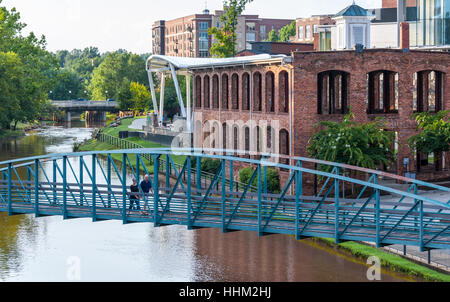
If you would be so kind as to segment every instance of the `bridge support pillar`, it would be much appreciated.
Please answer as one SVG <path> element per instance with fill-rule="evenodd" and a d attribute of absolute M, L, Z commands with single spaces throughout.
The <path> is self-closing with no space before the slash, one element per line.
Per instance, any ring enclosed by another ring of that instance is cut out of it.
<path fill-rule="evenodd" d="M 68 122 L 71 122 L 71 113 L 72 112 L 68 111 L 66 113 L 66 120 L 64 121 Z"/>

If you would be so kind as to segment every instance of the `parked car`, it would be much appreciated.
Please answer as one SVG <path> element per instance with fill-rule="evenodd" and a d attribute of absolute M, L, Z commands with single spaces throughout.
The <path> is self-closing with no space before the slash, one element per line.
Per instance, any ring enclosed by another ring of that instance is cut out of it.
<path fill-rule="evenodd" d="M 78 98 L 77 101 L 89 101 L 87 99 L 83 98 Z"/>
<path fill-rule="evenodd" d="M 107 102 L 115 102 L 115 99 L 107 99 Z"/>

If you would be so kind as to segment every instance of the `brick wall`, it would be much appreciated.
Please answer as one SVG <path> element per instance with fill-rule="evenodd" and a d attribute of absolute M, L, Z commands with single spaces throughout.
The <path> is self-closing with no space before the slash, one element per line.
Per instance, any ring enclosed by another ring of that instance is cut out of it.
<path fill-rule="evenodd" d="M 383 0 L 382 3 L 382 8 L 397 8 L 397 0 Z M 416 5 L 416 0 L 407 0 L 406 5 L 407 3 L 407 7 L 415 7 Z"/>

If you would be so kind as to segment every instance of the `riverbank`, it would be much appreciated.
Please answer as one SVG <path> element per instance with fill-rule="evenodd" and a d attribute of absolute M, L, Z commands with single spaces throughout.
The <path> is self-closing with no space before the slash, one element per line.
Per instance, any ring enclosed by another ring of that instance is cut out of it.
<path fill-rule="evenodd" d="M 31 131 L 38 128 L 42 126 L 46 121 L 38 121 L 40 122 L 30 123 L 17 123 L 15 130 L 11 129 L 7 130 L 1 129 L 0 132 L 0 140 L 1 138 L 10 137 L 15 137 L 22 136 L 26 134 L 26 132 Z"/>
<path fill-rule="evenodd" d="M 442 273 L 399 256 L 371 246 L 356 242 L 347 242 L 336 244 L 333 239 L 325 238 L 311 238 L 310 242 L 323 244 L 335 250 L 358 259 L 360 264 L 366 264 L 367 259 L 372 256 L 377 256 L 380 260 L 382 269 L 396 273 L 402 273 L 412 278 L 426 281 L 441 282 L 450 282 L 450 275 L 448 274 Z"/>

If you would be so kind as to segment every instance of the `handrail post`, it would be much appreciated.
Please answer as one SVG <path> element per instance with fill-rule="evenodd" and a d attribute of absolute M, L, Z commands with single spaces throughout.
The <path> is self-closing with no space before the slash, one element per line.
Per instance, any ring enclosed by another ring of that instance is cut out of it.
<path fill-rule="evenodd" d="M 158 225 L 158 206 L 160 197 L 159 194 L 159 167 L 160 163 L 159 160 L 160 155 L 158 154 L 159 155 L 155 155 L 154 166 L 154 183 L 153 181 L 154 187 L 154 218 L 153 216 L 154 222 L 154 226 L 157 227 Z"/>
<path fill-rule="evenodd" d="M 295 232 L 296 240 L 300 239 L 299 229 L 300 217 L 300 198 L 303 194 L 303 172 L 301 171 L 296 171 L 296 177 L 295 200 L 296 206 L 295 211 L 296 215 L 295 224 L 296 229 Z M 299 166 L 302 167 L 302 162 L 299 162 Z"/>
<path fill-rule="evenodd" d="M 197 195 L 201 195 L 200 193 L 201 187 L 202 189 L 201 182 L 201 159 L 198 155 L 196 158 L 196 163 L 197 179 L 196 181 Z"/>
<path fill-rule="evenodd" d="M 258 172 L 257 171 L 258 190 L 258 236 L 262 236 L 263 235 L 261 231 L 262 217 L 262 187 L 261 183 L 262 179 L 261 170 L 261 164 L 258 164 L 257 168 Z"/>
<path fill-rule="evenodd" d="M 9 163 L 8 166 L 8 215 L 12 215 L 12 163 Z"/>
<path fill-rule="evenodd" d="M 96 154 L 93 154 L 92 157 L 92 218 L 93 220 L 91 221 L 95 222 L 97 221 L 96 216 L 96 196 L 97 192 L 96 181 Z"/>
<path fill-rule="evenodd" d="M 83 206 L 84 206 L 84 179 L 83 175 L 84 173 L 83 160 L 83 156 L 80 156 L 79 158 L 80 172 L 79 170 L 80 176 L 79 174 L 80 190 L 80 205 Z"/>
<path fill-rule="evenodd" d="M 335 243 L 338 244 L 340 243 L 339 236 L 339 189 L 340 191 L 339 183 L 339 179 L 337 178 L 335 178 L 335 186 L 334 184 L 335 192 L 335 227 L 334 233 Z M 335 175 L 339 175 L 339 169 L 336 169 Z"/>
<path fill-rule="evenodd" d="M 107 180 L 108 184 L 111 184 L 111 157 L 109 156 L 107 156 Z M 109 188 L 108 191 L 108 208 L 111 208 L 111 204 L 112 196 L 110 192 L 111 190 L 112 192 L 112 188 Z"/>
<path fill-rule="evenodd" d="M 31 167 L 27 166 L 26 168 L 27 174 L 27 195 L 28 199 L 30 202 L 31 204 L 31 175 L 30 171 Z"/>
<path fill-rule="evenodd" d="M 67 219 L 67 156 L 63 156 L 63 218 L 64 220 Z"/>
<path fill-rule="evenodd" d="M 188 169 L 187 178 L 187 226 L 188 230 L 192 230 L 191 217 L 192 208 L 191 189 L 192 184 L 191 183 L 191 156 L 188 156 L 187 159 L 187 171 Z"/>
<path fill-rule="evenodd" d="M 420 241 L 419 243 L 420 251 L 423 252 L 425 251 L 424 246 L 424 225 L 423 221 L 424 217 L 423 204 L 423 200 L 421 200 L 419 201 L 420 217 L 420 222 L 419 241 Z"/>
<path fill-rule="evenodd" d="M 166 160 L 165 164 L 166 168 L 166 181 L 165 185 L 166 189 L 169 189 L 170 187 L 170 183 L 171 165 L 169 159 L 169 154 L 166 154 Z M 167 208 L 168 211 L 170 211 L 170 205 L 168 205 Z M 171 191 L 166 191 L 169 192 Z M 164 193 L 166 193 L 165 191 Z"/>
<path fill-rule="evenodd" d="M 53 178 L 52 176 L 53 184 L 53 204 L 56 205 L 57 203 L 57 184 L 56 186 L 57 180 L 57 164 L 56 159 L 53 159 L 53 163 L 52 161 L 53 167 Z"/>
<path fill-rule="evenodd" d="M 226 218 L 226 162 L 223 158 L 222 160 L 222 205 L 222 232 L 225 233 L 226 233 L 226 226 L 225 222 Z"/>
<path fill-rule="evenodd" d="M 376 189 L 375 193 L 375 197 L 376 205 L 375 203 L 376 217 L 376 246 L 377 248 L 381 247 L 380 236 L 381 229 L 380 218 L 381 209 L 380 208 L 380 190 L 378 189 Z M 374 175 L 374 182 L 377 186 L 378 184 L 378 175 Z"/>
<path fill-rule="evenodd" d="M 37 158 L 35 161 L 34 173 L 35 181 L 35 203 L 34 207 L 35 213 L 35 217 L 39 217 L 39 161 Z"/>
<path fill-rule="evenodd" d="M 127 195 L 126 176 L 126 169 L 127 165 L 126 160 L 126 153 L 123 153 L 122 156 L 122 195 L 123 199 L 122 208 L 122 218 L 123 224 L 127 224 L 127 213 L 126 209 L 127 201 Z"/>

